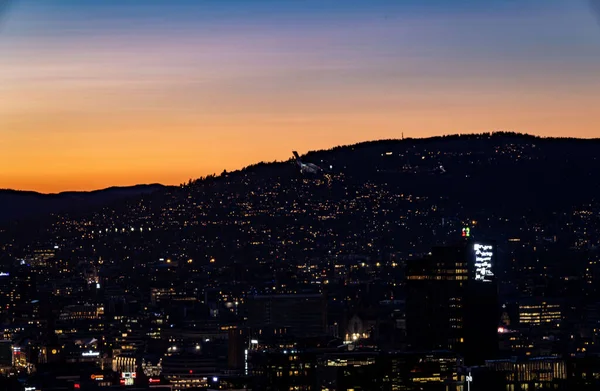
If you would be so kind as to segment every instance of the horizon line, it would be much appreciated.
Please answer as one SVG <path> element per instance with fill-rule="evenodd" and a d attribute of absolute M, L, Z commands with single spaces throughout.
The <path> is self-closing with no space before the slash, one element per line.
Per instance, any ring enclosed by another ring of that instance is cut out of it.
<path fill-rule="evenodd" d="M 534 139 L 596 141 L 600 141 L 600 137 L 591 137 L 587 138 L 583 137 L 555 136 L 538 136 L 534 134 L 503 130 L 477 133 L 457 133 L 423 137 L 412 137 L 403 135 L 402 138 L 397 138 L 366 140 L 351 144 L 337 145 L 327 149 L 311 150 L 305 152 L 302 156 L 312 153 L 316 153 L 330 151 L 336 148 L 353 147 L 365 144 L 390 141 L 432 140 L 435 139 L 457 137 L 467 137 L 487 135 L 494 136 L 510 135 L 526 137 Z M 144 183 L 136 183 L 129 185 L 116 185 L 86 190 L 67 190 L 56 192 L 45 192 L 27 189 L 0 188 L 0 192 L 32 193 L 36 195 L 44 195 L 51 196 L 62 195 L 70 193 L 91 193 L 104 191 L 112 189 L 127 189 L 136 187 L 149 186 L 176 187 L 180 186 L 186 182 L 175 184 L 167 184 L 158 182 Z M 275 160 L 267 162 L 263 161 L 252 163 L 246 166 L 227 172 L 232 173 L 242 171 L 248 168 L 261 163 L 285 163 L 287 160 Z M 190 178 L 187 180 L 197 180 L 203 178 L 203 175 L 195 178 Z M 206 174 L 206 176 L 212 175 L 216 176 L 221 174 L 214 173 L 210 174 Z"/>

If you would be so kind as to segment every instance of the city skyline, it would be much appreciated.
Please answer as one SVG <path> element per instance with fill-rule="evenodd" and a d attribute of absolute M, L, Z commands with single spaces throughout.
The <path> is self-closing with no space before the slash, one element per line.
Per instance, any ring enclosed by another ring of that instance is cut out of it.
<path fill-rule="evenodd" d="M 376 139 L 486 132 L 504 130 L 546 136 L 597 137 L 600 117 L 594 108 L 600 81 L 594 75 L 600 64 L 600 31 L 587 1 L 510 2 L 490 1 L 484 5 L 462 0 L 449 5 L 441 1 L 419 2 L 349 1 L 341 8 L 334 1 L 276 2 L 205 1 L 200 4 L 179 0 L 166 5 L 151 1 L 142 6 L 112 1 L 93 4 L 64 0 L 51 2 L 25 1 L 15 3 L 0 25 L 0 53 L 11 53 L 0 60 L 0 164 L 0 187 L 40 191 L 87 190 L 140 183 L 177 184 L 193 178 L 262 161 L 282 160 L 291 156 L 291 150 L 306 151 Z"/>

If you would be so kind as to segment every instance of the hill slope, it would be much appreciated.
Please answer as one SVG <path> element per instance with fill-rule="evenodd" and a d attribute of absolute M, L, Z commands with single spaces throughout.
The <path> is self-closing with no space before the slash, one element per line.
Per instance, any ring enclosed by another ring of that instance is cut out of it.
<path fill-rule="evenodd" d="M 100 207 L 112 202 L 153 192 L 164 188 L 164 186 L 156 184 L 149 185 L 140 185 L 128 187 L 113 187 L 101 190 L 86 192 L 66 192 L 55 194 L 44 194 L 28 191 L 0 190 L 0 223 L 18 219 L 25 219 L 30 218 L 43 217 L 51 213 L 58 213 L 82 211 Z"/>
<path fill-rule="evenodd" d="M 234 172 L 202 179 L 181 187 L 169 188 L 133 200 L 90 212 L 83 218 L 63 214 L 48 231 L 48 238 L 67 237 L 77 243 L 83 232 L 97 244 L 93 249 L 107 259 L 122 258 L 134 251 L 137 258 L 157 259 L 163 257 L 256 261 L 262 259 L 303 261 L 317 256 L 367 254 L 378 255 L 398 252 L 425 251 L 440 241 L 458 238 L 463 225 L 474 226 L 473 234 L 500 239 L 515 236 L 532 239 L 558 235 L 570 244 L 583 238 L 590 244 L 598 244 L 600 185 L 598 174 L 600 170 L 600 140 L 550 139 L 505 133 L 420 139 L 388 140 L 365 143 L 309 153 L 303 160 L 332 168 L 330 178 L 303 178 L 292 163 L 262 163 Z"/>

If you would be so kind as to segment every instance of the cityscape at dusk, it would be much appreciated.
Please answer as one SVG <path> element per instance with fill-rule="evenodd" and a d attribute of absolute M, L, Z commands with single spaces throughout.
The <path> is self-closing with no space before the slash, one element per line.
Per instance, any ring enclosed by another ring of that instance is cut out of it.
<path fill-rule="evenodd" d="M 370 140 L 463 133 L 513 131 L 545 136 L 596 137 L 600 116 L 597 107 L 600 28 L 587 0 L 512 1 L 412 0 L 335 1 L 331 0 L 283 1 L 207 0 L 139 1 L 7 0 L 0 23 L 0 132 L 1 187 L 46 192 L 95 189 L 141 183 L 177 184 L 199 176 L 237 169 L 256 162 L 286 159 L 293 148 L 304 152 Z"/>
<path fill-rule="evenodd" d="M 0 391 L 600 391 L 600 153 L 600 0 L 347 0 L 0 0 L 0 379 Z"/>

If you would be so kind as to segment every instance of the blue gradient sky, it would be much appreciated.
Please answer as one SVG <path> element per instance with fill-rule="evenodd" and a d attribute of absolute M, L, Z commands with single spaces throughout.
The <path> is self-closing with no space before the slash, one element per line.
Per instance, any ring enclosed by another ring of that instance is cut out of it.
<path fill-rule="evenodd" d="M 178 183 L 191 178 L 264 160 L 285 159 L 293 148 L 302 151 L 373 139 L 400 137 L 401 133 L 415 137 L 452 133 L 509 130 L 555 136 L 600 137 L 600 28 L 586 0 L 370 0 L 366 1 L 314 0 L 149 0 L 16 0 L 0 27 L 0 165 L 0 186 L 52 191 L 91 188 L 147 182 Z"/>

